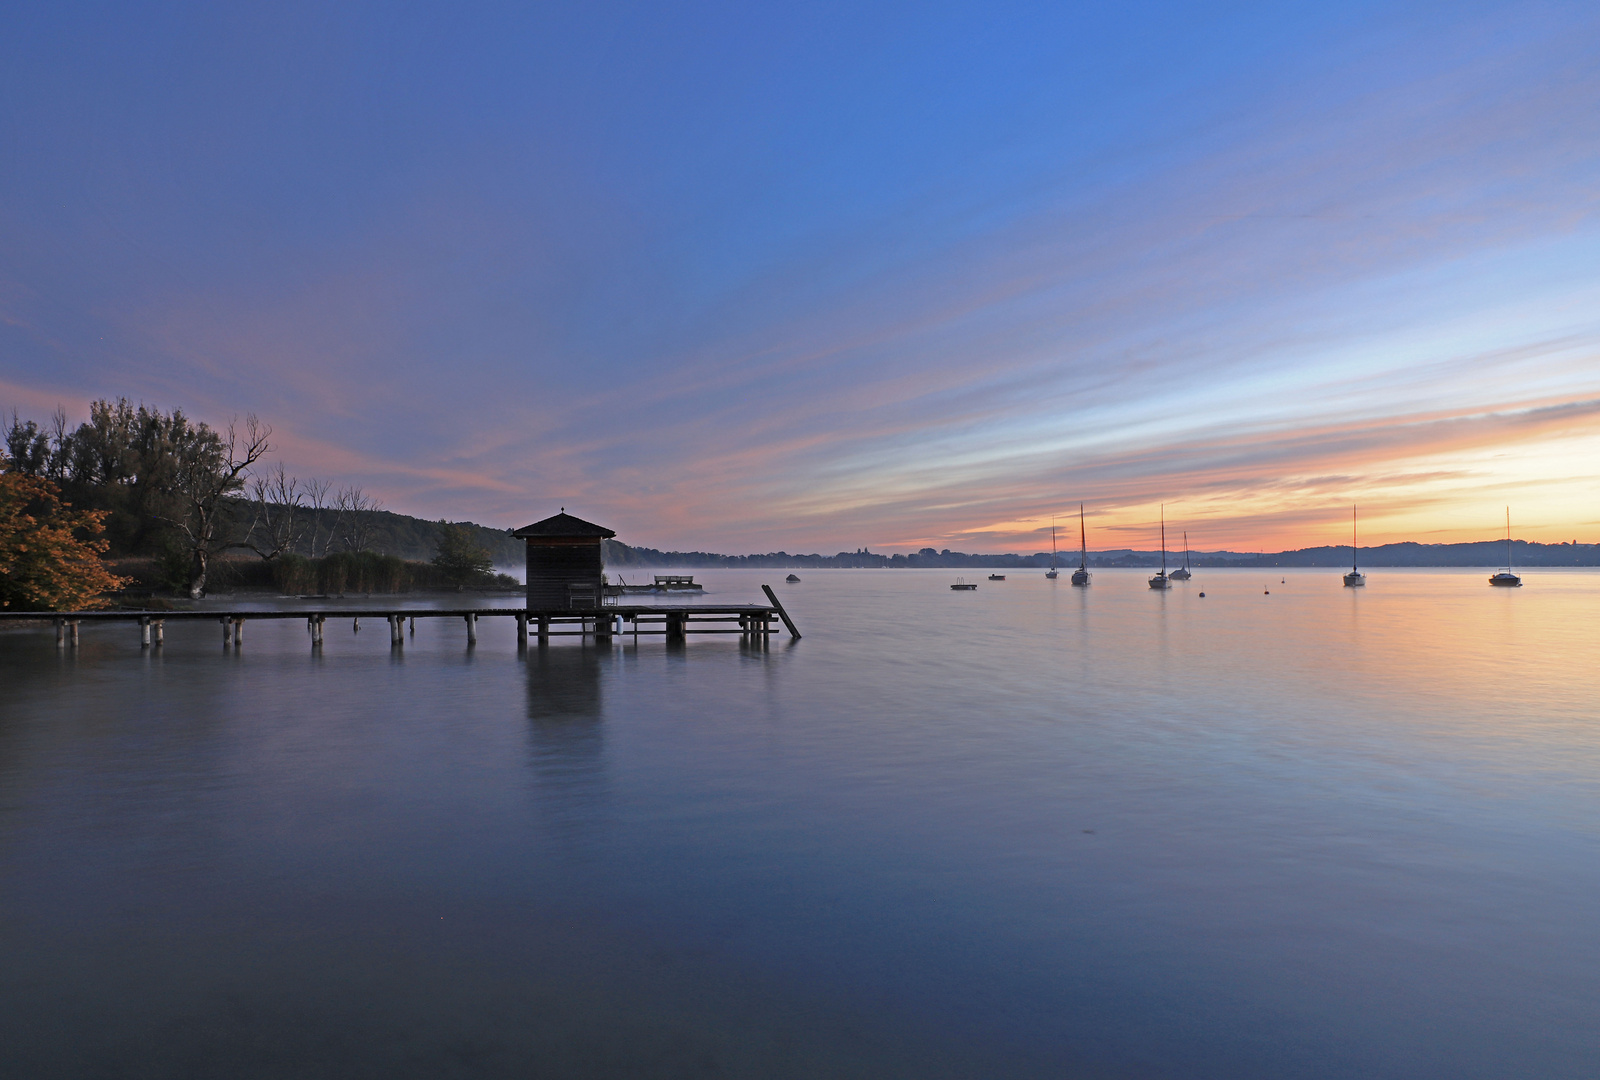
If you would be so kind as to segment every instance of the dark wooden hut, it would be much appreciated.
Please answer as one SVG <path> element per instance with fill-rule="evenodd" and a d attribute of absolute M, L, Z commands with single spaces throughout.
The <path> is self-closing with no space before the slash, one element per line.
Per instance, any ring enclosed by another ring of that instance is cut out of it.
<path fill-rule="evenodd" d="M 603 540 L 617 535 L 613 531 L 567 514 L 563 508 L 561 513 L 517 530 L 512 535 L 526 540 L 526 577 L 527 605 L 529 611 L 594 610 L 600 607 L 603 594 Z"/>

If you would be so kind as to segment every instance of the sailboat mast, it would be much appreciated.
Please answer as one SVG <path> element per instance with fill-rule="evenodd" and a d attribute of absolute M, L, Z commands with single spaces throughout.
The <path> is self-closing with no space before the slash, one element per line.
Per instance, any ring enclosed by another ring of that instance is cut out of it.
<path fill-rule="evenodd" d="M 1358 568 L 1358 554 L 1356 524 L 1356 507 L 1353 503 L 1352 512 L 1352 573 L 1357 572 Z"/>
<path fill-rule="evenodd" d="M 1086 570 L 1086 533 L 1084 524 L 1083 509 L 1083 504 L 1080 502 L 1080 532 L 1081 552 L 1080 569 Z"/>
<path fill-rule="evenodd" d="M 1052 520 L 1052 554 L 1051 569 L 1055 571 L 1057 562 L 1057 547 L 1056 526 L 1054 518 Z"/>
<path fill-rule="evenodd" d="M 1166 569 L 1166 553 L 1164 534 L 1164 503 L 1161 508 L 1161 538 L 1162 560 L 1162 574 L 1165 575 Z"/>
<path fill-rule="evenodd" d="M 1507 534 L 1507 569 L 1510 570 L 1512 566 L 1512 547 L 1511 530 L 1509 518 L 1509 505 L 1506 508 Z"/>

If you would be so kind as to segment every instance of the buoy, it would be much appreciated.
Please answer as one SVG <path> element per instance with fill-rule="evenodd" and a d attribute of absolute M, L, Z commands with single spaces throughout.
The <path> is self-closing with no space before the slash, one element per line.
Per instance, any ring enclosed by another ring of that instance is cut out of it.
<path fill-rule="evenodd" d="M 1198 596 L 1202 598 L 1206 595 L 1204 591 L 1198 592 Z"/>
<path fill-rule="evenodd" d="M 1264 590 L 1264 595 L 1270 595 L 1270 590 Z"/>

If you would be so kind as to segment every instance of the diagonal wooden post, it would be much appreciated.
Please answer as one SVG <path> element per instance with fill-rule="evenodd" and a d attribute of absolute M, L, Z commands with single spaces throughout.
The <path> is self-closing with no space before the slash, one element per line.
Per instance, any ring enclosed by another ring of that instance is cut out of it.
<path fill-rule="evenodd" d="M 779 601 L 771 586 L 763 584 L 762 588 L 793 638 L 798 640 L 802 636 L 796 626 Z"/>

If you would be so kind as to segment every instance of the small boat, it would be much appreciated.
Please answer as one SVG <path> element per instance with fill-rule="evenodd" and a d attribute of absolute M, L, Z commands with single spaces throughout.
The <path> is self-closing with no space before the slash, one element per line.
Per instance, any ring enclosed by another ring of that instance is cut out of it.
<path fill-rule="evenodd" d="M 1161 572 L 1149 579 L 1149 587 L 1154 590 L 1163 590 L 1170 589 L 1170 580 L 1166 570 L 1166 553 L 1164 535 L 1164 504 L 1161 508 L 1161 533 L 1162 563 Z"/>
<path fill-rule="evenodd" d="M 1169 576 L 1171 580 L 1186 581 L 1193 577 L 1189 567 L 1189 551 L 1187 543 L 1187 535 L 1185 530 L 1184 536 L 1185 546 L 1185 557 L 1184 566 L 1172 572 Z"/>
<path fill-rule="evenodd" d="M 957 583 L 951 585 L 950 588 L 956 591 L 969 591 L 974 590 L 978 587 L 976 583 L 968 583 L 962 578 L 958 578 Z"/>
<path fill-rule="evenodd" d="M 994 581 L 1002 581 L 1006 580 L 1005 575 L 995 574 L 989 575 L 989 580 Z"/>
<path fill-rule="evenodd" d="M 1056 567 L 1057 551 L 1056 528 L 1054 519 L 1052 519 L 1052 545 L 1051 562 L 1050 567 L 1045 575 L 1047 579 L 1054 580 L 1058 578 L 1058 572 Z"/>
<path fill-rule="evenodd" d="M 1509 506 L 1506 511 L 1507 531 L 1507 566 L 1489 578 L 1489 582 L 1492 586 L 1511 587 L 1520 587 L 1522 583 L 1520 577 L 1512 572 L 1511 565 L 1512 546 L 1511 531 L 1509 516 Z"/>
<path fill-rule="evenodd" d="M 802 580 L 796 575 L 792 573 L 785 578 L 786 583 L 798 583 Z"/>
<path fill-rule="evenodd" d="M 654 575 L 653 583 L 649 585 L 629 585 L 624 582 L 616 588 L 623 594 L 648 594 L 674 592 L 703 592 L 703 586 L 693 581 L 692 575 Z"/>
<path fill-rule="evenodd" d="M 1356 508 L 1353 504 L 1352 511 L 1352 571 L 1343 576 L 1343 583 L 1345 587 L 1361 587 L 1365 585 L 1365 578 L 1358 570 L 1358 552 L 1356 532 Z"/>
<path fill-rule="evenodd" d="M 1080 567 L 1071 575 L 1071 585 L 1081 587 L 1085 587 L 1090 584 L 1091 576 L 1087 568 L 1086 543 L 1086 535 L 1083 518 L 1083 504 L 1080 502 L 1080 538 L 1081 548 Z"/>

